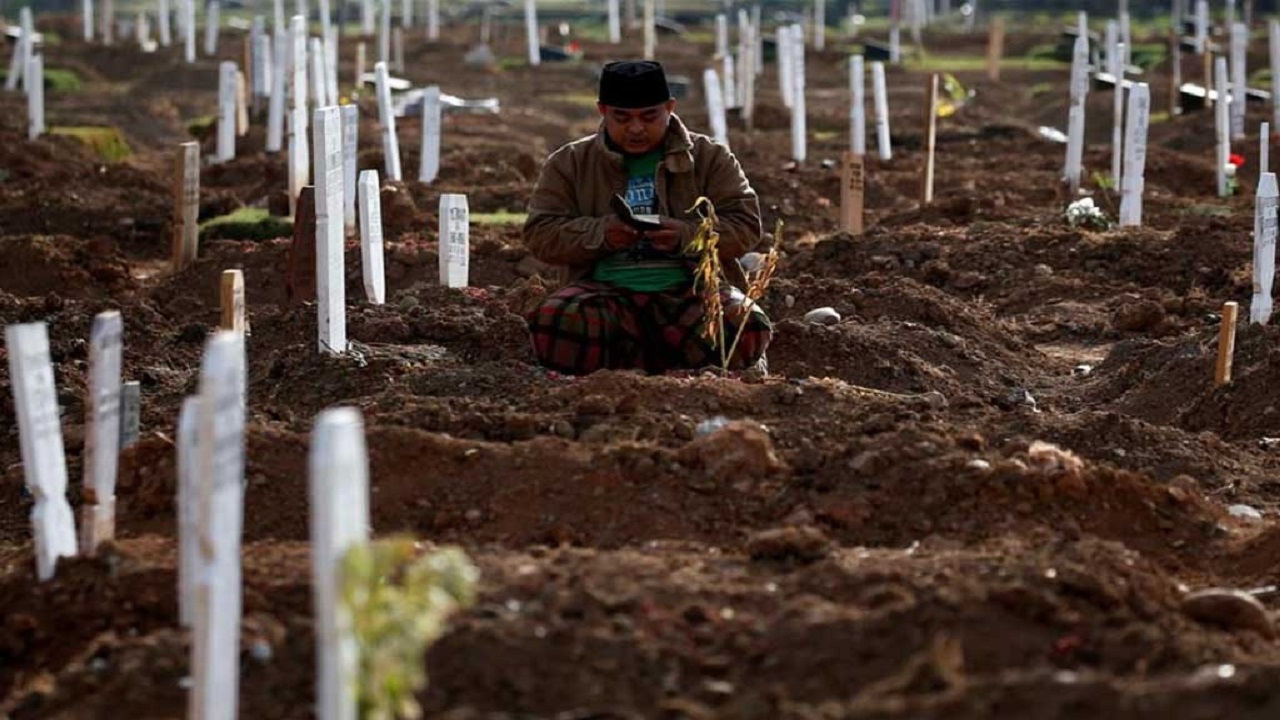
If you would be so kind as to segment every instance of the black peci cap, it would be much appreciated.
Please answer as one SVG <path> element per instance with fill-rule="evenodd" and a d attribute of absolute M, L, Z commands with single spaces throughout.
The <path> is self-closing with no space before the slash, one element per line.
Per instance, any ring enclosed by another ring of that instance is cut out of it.
<path fill-rule="evenodd" d="M 629 109 L 644 108 L 663 104 L 673 98 L 662 66 L 658 61 L 614 61 L 605 65 L 601 75 L 598 100 L 603 105 Z"/>

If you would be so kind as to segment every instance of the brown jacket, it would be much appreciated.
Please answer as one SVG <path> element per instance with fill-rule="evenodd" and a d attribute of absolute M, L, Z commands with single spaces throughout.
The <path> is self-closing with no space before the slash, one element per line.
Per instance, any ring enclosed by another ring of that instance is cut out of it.
<path fill-rule="evenodd" d="M 603 247 L 605 219 L 613 214 L 609 202 L 614 194 L 625 194 L 627 179 L 622 155 L 606 147 L 603 127 L 597 133 L 565 145 L 551 155 L 544 165 L 528 207 L 528 216 L 523 229 L 524 242 L 536 258 L 548 264 L 566 266 L 570 283 L 588 275 L 596 261 L 606 253 Z M 700 195 L 711 199 L 719 221 L 719 247 L 727 281 L 740 288 L 745 288 L 745 278 L 737 259 L 757 246 L 761 238 L 761 223 L 758 199 L 732 152 L 707 136 L 689 132 L 677 116 L 672 115 L 665 143 L 665 154 L 658 167 L 656 189 L 659 215 L 685 221 L 681 242 L 686 243 L 696 231 L 698 216 L 689 212 Z"/>

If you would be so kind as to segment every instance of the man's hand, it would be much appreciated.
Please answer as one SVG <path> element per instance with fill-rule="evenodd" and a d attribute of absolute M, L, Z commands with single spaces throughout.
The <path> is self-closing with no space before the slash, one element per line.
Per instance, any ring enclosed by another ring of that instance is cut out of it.
<path fill-rule="evenodd" d="M 605 219 L 604 236 L 604 245 L 608 250 L 616 252 L 631 248 L 640 238 L 640 232 L 624 222 L 620 218 L 611 215 Z"/>
<path fill-rule="evenodd" d="M 661 218 L 662 229 L 644 231 L 644 236 L 649 240 L 653 248 L 663 253 L 673 253 L 680 250 L 680 238 L 684 223 L 670 218 Z"/>

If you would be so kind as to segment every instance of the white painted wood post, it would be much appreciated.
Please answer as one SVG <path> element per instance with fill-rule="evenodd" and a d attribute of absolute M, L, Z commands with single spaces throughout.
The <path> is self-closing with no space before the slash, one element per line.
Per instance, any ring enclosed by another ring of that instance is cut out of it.
<path fill-rule="evenodd" d="M 826 37 L 826 0 L 814 0 L 814 15 L 813 22 L 814 26 L 813 39 L 814 49 L 820 52 L 825 51 Z"/>
<path fill-rule="evenodd" d="M 321 36 L 327 39 L 332 31 L 333 27 L 331 16 L 330 0 L 318 0 L 318 14 L 320 15 L 321 29 Z M 345 4 L 343 0 L 338 0 L 340 9 Z"/>
<path fill-rule="evenodd" d="M 1271 75 L 1272 126 L 1280 130 L 1280 21 L 1272 20 L 1268 22 L 1269 42 L 1269 52 Z"/>
<path fill-rule="evenodd" d="M 307 51 L 306 22 L 302 16 L 295 16 L 290 19 L 291 91 L 292 106 L 289 112 L 289 138 L 288 142 L 289 156 L 290 204 L 290 216 L 296 216 L 296 207 L 298 196 L 310 180 L 310 159 L 307 141 Z"/>
<path fill-rule="evenodd" d="M 354 85 L 358 91 L 361 89 L 367 65 L 366 58 L 367 54 L 366 43 L 362 42 L 358 42 L 356 48 L 356 55 L 354 71 Z"/>
<path fill-rule="evenodd" d="M 82 0 L 82 5 L 81 12 L 82 16 L 83 40 L 90 43 L 93 39 L 93 29 L 94 13 L 93 0 Z"/>
<path fill-rule="evenodd" d="M 400 160 L 394 113 L 391 103 L 390 89 L 388 82 L 388 75 L 386 63 L 380 62 L 375 65 L 375 77 L 379 116 L 381 126 L 385 159 L 385 174 L 388 181 L 398 182 L 402 180 Z"/>
<path fill-rule="evenodd" d="M 440 285 L 452 288 L 467 287 L 469 279 L 469 209 L 466 195 L 458 194 L 444 194 L 440 196 L 439 211 L 439 221 L 440 227 L 438 248 L 440 279 Z"/>
<path fill-rule="evenodd" d="M 643 59 L 648 60 L 656 60 L 656 47 L 657 43 L 656 28 L 656 0 L 644 0 L 643 7 Z"/>
<path fill-rule="evenodd" d="M 193 685 L 189 697 L 188 717 L 197 720 L 235 720 L 238 714 L 242 586 L 241 547 L 244 489 L 244 433 L 245 407 L 243 401 L 245 362 L 243 335 L 219 330 L 207 343 L 201 370 L 197 449 L 198 457 L 197 542 L 199 567 L 196 574 L 194 630 L 192 634 L 191 661 Z"/>
<path fill-rule="evenodd" d="M 270 89 L 271 37 L 265 30 L 265 21 L 263 17 L 259 16 L 254 19 L 253 31 L 251 35 L 252 47 L 250 73 L 250 85 L 254 108 L 257 109 L 261 100 L 269 95 Z"/>
<path fill-rule="evenodd" d="M 376 2 L 379 6 L 382 0 L 360 0 L 362 30 L 361 34 L 367 37 L 375 34 L 377 23 L 377 16 L 378 8 L 375 4 Z"/>
<path fill-rule="evenodd" d="M 899 24 L 895 23 L 890 27 L 889 42 L 889 63 L 896 65 L 901 63 L 901 36 Z"/>
<path fill-rule="evenodd" d="M 383 237 L 380 203 L 380 186 L 377 170 L 365 170 L 360 173 L 359 183 L 359 201 L 362 272 L 367 301 L 379 305 L 385 303 L 385 279 Z"/>
<path fill-rule="evenodd" d="M 391 33 L 391 0 L 377 0 L 380 12 L 377 39 L 379 61 L 390 63 L 391 59 L 390 51 Z"/>
<path fill-rule="evenodd" d="M 438 41 L 440 29 L 439 0 L 427 0 L 427 39 L 430 41 Z"/>
<path fill-rule="evenodd" d="M 75 557 L 77 549 L 74 516 L 66 498 L 67 472 L 54 377 L 50 356 L 47 329 L 44 323 L 10 325 L 6 329 L 6 344 L 11 382 L 18 425 L 21 455 L 27 486 L 35 501 L 31 514 L 38 580 L 45 581 L 53 577 L 58 557 Z"/>
<path fill-rule="evenodd" d="M 179 547 L 178 592 L 180 626 L 192 627 L 196 612 L 196 580 L 200 565 L 198 522 L 200 489 L 199 480 L 198 436 L 200 407 L 199 395 L 185 398 L 181 408 L 176 435 L 176 462 L 177 474 L 176 513 Z"/>
<path fill-rule="evenodd" d="M 247 331 L 243 269 L 227 269 L 222 272 L 220 287 L 220 304 L 221 312 L 219 328 L 225 330 L 230 330 L 243 334 Z"/>
<path fill-rule="evenodd" d="M 1260 124 L 1259 135 L 1259 171 L 1260 175 L 1269 172 L 1270 123 L 1264 121 Z"/>
<path fill-rule="evenodd" d="M 1230 44 L 1230 59 L 1229 64 L 1231 80 L 1230 122 L 1232 139 L 1239 140 L 1245 138 L 1245 123 L 1247 83 L 1246 60 L 1246 53 L 1248 41 L 1248 28 L 1242 23 L 1237 23 L 1231 27 Z"/>
<path fill-rule="evenodd" d="M 183 0 L 182 13 L 186 30 L 184 38 L 184 58 L 188 64 L 196 62 L 196 25 L 195 0 Z"/>
<path fill-rule="evenodd" d="M 392 28 L 392 55 L 391 66 L 399 73 L 405 73 L 404 42 L 403 28 L 399 27 Z"/>
<path fill-rule="evenodd" d="M 414 12 L 413 8 L 414 0 L 402 0 L 401 11 L 401 27 L 406 28 L 411 28 L 414 24 Z"/>
<path fill-rule="evenodd" d="M 1219 56 L 1215 61 L 1215 82 L 1217 97 L 1217 101 L 1214 106 L 1215 116 L 1215 127 L 1217 135 L 1216 157 L 1218 188 L 1219 197 L 1225 197 L 1229 194 L 1225 167 L 1229 159 L 1230 151 L 1228 92 L 1229 85 L 1228 80 L 1227 62 L 1225 58 Z"/>
<path fill-rule="evenodd" d="M 43 54 L 36 54 L 29 60 L 25 75 L 28 93 L 28 140 L 35 140 L 45 132 L 44 81 Z"/>
<path fill-rule="evenodd" d="M 359 107 L 353 104 L 341 106 L 343 147 L 344 187 L 344 225 L 347 233 L 354 233 L 356 226 L 357 215 L 356 208 L 356 187 L 358 168 Z"/>
<path fill-rule="evenodd" d="M 217 124 L 217 136 L 215 162 L 226 162 L 235 158 L 236 117 L 237 71 L 236 63 L 224 60 L 219 67 L 219 108 Z"/>
<path fill-rule="evenodd" d="M 273 0 L 273 30 L 277 33 L 289 30 L 286 19 L 283 0 Z"/>
<path fill-rule="evenodd" d="M 740 107 L 740 99 L 737 94 L 737 79 L 734 56 L 730 53 L 726 53 L 722 58 L 722 96 L 726 109 Z"/>
<path fill-rule="evenodd" d="M 323 43 L 325 58 L 326 95 L 331 104 L 339 104 L 340 98 L 338 75 L 338 68 L 340 56 L 339 51 L 339 37 L 338 26 L 333 26 L 330 31 L 330 35 Z"/>
<path fill-rule="evenodd" d="M 420 156 L 419 181 L 429 184 L 435 182 L 439 175 L 442 127 L 442 113 L 441 92 L 439 86 L 433 85 L 425 89 L 422 96 L 422 144 Z"/>
<path fill-rule="evenodd" d="M 1194 37 L 1196 53 L 1202 55 L 1207 51 L 1208 23 L 1208 18 L 1209 12 L 1207 0 L 1196 0 L 1195 9 L 1195 33 Z"/>
<path fill-rule="evenodd" d="M 756 87 L 756 74 L 753 70 L 757 51 L 757 47 L 754 39 L 756 31 L 754 27 L 748 27 L 749 32 L 746 46 L 746 54 L 742 56 L 739 75 L 742 86 L 741 100 L 742 110 L 742 118 L 746 127 L 750 129 L 753 123 Z"/>
<path fill-rule="evenodd" d="M 709 123 L 712 136 L 719 143 L 728 147 L 727 121 L 722 90 L 718 73 L 713 69 L 709 68 L 704 71 L 704 87 L 708 111 Z"/>
<path fill-rule="evenodd" d="M 17 90 L 27 71 L 28 56 L 25 49 L 28 39 L 24 31 L 14 45 L 9 68 L 5 83 L 5 88 L 8 92 Z M 24 7 L 22 11 L 28 11 Z"/>
<path fill-rule="evenodd" d="M 347 351 L 345 308 L 345 298 L 343 194 L 344 179 L 341 113 L 336 105 L 315 110 L 313 129 L 315 163 L 316 283 L 318 319 L 318 347 L 322 353 L 341 354 Z"/>
<path fill-rule="evenodd" d="M 158 0 L 158 9 L 157 13 L 159 42 L 162 47 L 170 47 L 172 43 L 171 11 L 169 0 Z"/>
<path fill-rule="evenodd" d="M 715 16 L 715 56 L 719 57 L 728 54 L 728 44 L 729 40 L 728 25 L 728 18 L 724 13 L 720 13 Z"/>
<path fill-rule="evenodd" d="M 805 75 L 805 58 L 806 46 L 803 36 L 803 27 L 797 24 L 791 27 L 792 39 L 789 45 L 793 58 L 790 68 L 793 75 L 792 84 L 792 121 L 791 125 L 792 157 L 797 163 L 804 163 L 807 158 L 806 80 Z"/>
<path fill-rule="evenodd" d="M 101 543 L 115 539 L 115 492 L 117 477 L 121 424 L 121 405 L 120 401 L 122 364 L 123 320 L 119 311 L 106 311 L 95 316 L 90 333 L 89 360 L 89 380 L 85 401 L 85 425 L 83 467 L 84 504 L 82 508 L 81 535 L 81 551 L 87 555 L 95 555 Z"/>
<path fill-rule="evenodd" d="M 850 150 L 859 157 L 865 156 L 866 152 L 865 73 L 864 56 L 860 55 L 851 55 L 850 60 L 850 92 L 851 96 L 850 117 Z"/>
<path fill-rule="evenodd" d="M 1147 139 L 1150 111 L 1150 95 L 1148 83 L 1135 83 L 1129 93 L 1125 145 L 1125 157 L 1119 222 L 1121 226 L 1142 226 L 1142 210 L 1144 183 L 1145 161 L 1147 150 Z"/>
<path fill-rule="evenodd" d="M 887 93 L 884 64 L 880 62 L 872 62 L 873 88 L 873 99 L 879 156 L 882 161 L 892 160 L 891 140 L 888 109 L 887 104 Z"/>
<path fill-rule="evenodd" d="M 268 108 L 267 133 L 265 148 L 267 153 L 277 153 L 282 150 L 285 131 L 285 111 L 289 53 L 289 37 L 284 30 L 277 28 L 275 32 L 272 53 L 273 57 L 271 79 L 271 87 Z"/>
<path fill-rule="evenodd" d="M 757 4 L 751 8 L 751 25 L 752 31 L 751 36 L 755 45 L 753 55 L 756 77 L 762 75 L 764 71 L 764 36 L 762 19 L 762 10 L 761 5 Z"/>
<path fill-rule="evenodd" d="M 785 108 L 790 109 L 793 103 L 793 88 L 794 74 L 792 68 L 795 56 L 791 49 L 792 36 L 788 25 L 780 25 L 775 32 L 775 40 L 779 87 L 782 103 Z"/>
<path fill-rule="evenodd" d="M 524 9 L 528 59 L 530 65 L 536 67 L 540 65 L 541 59 L 536 0 L 524 0 Z"/>
<path fill-rule="evenodd" d="M 1114 79 L 1112 141 L 1111 174 L 1114 187 L 1120 188 L 1122 180 L 1124 88 L 1124 77 L 1125 67 L 1123 62 L 1124 48 L 1122 43 L 1117 43 L 1115 57 L 1108 57 L 1111 73 Z"/>
<path fill-rule="evenodd" d="M 216 56 L 219 36 L 220 24 L 220 4 L 219 0 L 212 0 L 207 7 L 205 46 L 205 55 L 211 57 Z"/>
<path fill-rule="evenodd" d="M 1253 266 L 1253 292 L 1250 308 L 1250 323 L 1267 324 L 1273 310 L 1272 292 L 1275 273 L 1275 252 L 1277 236 L 1277 183 L 1275 173 L 1264 172 L 1260 178 L 1255 200 L 1255 212 Z"/>
<path fill-rule="evenodd" d="M 30 94 L 35 83 L 29 73 L 31 60 L 36 57 L 35 46 L 35 31 L 32 13 L 29 7 L 22 7 L 20 14 L 21 39 L 17 46 L 21 49 L 21 61 L 22 65 L 20 78 L 23 90 Z"/>
<path fill-rule="evenodd" d="M 312 110 L 334 104 L 327 96 L 327 88 L 325 64 L 325 55 L 322 42 L 319 38 L 311 37 L 309 41 L 309 51 L 308 56 L 309 62 L 310 98 Z"/>
<path fill-rule="evenodd" d="M 1131 65 L 1132 51 L 1132 43 L 1130 14 L 1127 12 L 1119 12 L 1119 43 L 1122 44 L 1121 63 L 1122 67 L 1127 74 L 1127 68 Z"/>
<path fill-rule="evenodd" d="M 349 611 L 343 601 L 341 571 L 346 553 L 354 547 L 366 543 L 370 532 L 369 507 L 369 465 L 361 415 L 355 408 L 340 407 L 326 410 L 318 416 L 313 433 L 309 461 L 311 520 L 311 537 L 317 669 L 316 686 L 318 720 L 357 720 L 357 676 L 359 669 L 359 648 Z"/>
<path fill-rule="evenodd" d="M 1073 48 L 1073 60 L 1069 90 L 1070 96 L 1068 123 L 1068 140 L 1064 176 L 1069 189 L 1070 197 L 1074 199 L 1078 193 L 1081 182 L 1084 137 L 1085 111 L 1089 82 L 1089 44 L 1087 38 L 1078 35 Z"/>
<path fill-rule="evenodd" d="M 621 43 L 621 26 L 619 0 L 606 0 L 607 10 L 607 21 L 609 41 L 612 45 Z"/>

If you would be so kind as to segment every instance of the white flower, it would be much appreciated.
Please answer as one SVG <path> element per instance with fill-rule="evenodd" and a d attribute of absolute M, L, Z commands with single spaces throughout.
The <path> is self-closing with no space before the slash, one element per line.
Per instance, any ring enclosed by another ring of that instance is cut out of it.
<path fill-rule="evenodd" d="M 1229 162 L 1224 165 L 1224 172 L 1226 176 L 1230 178 L 1235 177 L 1237 168 L 1235 164 Z"/>

